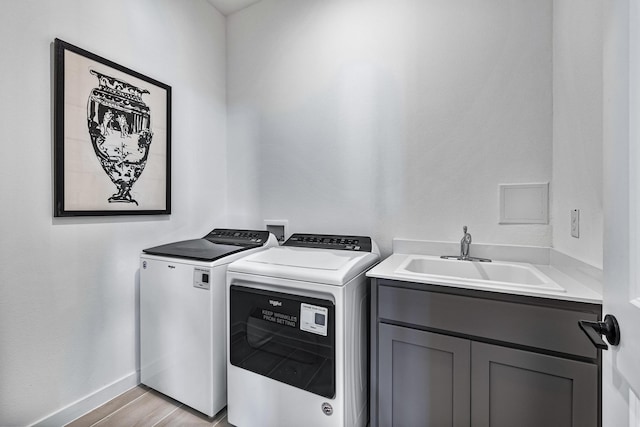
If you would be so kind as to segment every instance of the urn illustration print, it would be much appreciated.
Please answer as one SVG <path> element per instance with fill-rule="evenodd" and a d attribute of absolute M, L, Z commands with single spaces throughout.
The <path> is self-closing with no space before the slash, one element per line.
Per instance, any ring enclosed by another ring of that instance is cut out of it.
<path fill-rule="evenodd" d="M 87 110 L 88 131 L 95 154 L 104 171 L 116 187 L 116 192 L 108 198 L 108 203 L 131 203 L 138 205 L 131 192 L 133 186 L 145 169 L 153 136 L 151 129 L 151 112 L 143 99 L 143 94 L 149 94 L 148 90 L 137 87 L 127 82 L 101 73 L 91 69 L 90 73 L 98 78 L 98 86 L 92 89 L 89 96 Z"/>

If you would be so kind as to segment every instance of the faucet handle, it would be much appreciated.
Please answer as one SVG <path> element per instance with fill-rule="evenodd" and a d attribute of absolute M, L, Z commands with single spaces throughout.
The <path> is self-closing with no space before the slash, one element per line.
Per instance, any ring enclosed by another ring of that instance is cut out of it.
<path fill-rule="evenodd" d="M 463 227 L 463 232 L 464 234 L 462 240 L 466 245 L 469 245 L 471 243 L 472 239 L 471 235 L 467 232 L 468 229 L 466 225 L 464 226 Z"/>

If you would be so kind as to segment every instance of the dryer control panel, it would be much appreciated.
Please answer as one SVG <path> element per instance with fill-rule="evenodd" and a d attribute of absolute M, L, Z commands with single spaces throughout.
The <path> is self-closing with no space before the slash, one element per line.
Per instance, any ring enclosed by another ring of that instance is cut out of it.
<path fill-rule="evenodd" d="M 333 235 L 317 234 L 310 234 L 296 233 L 291 236 L 282 246 L 303 247 L 321 249 L 331 249 L 370 252 L 372 251 L 372 243 L 370 237 L 362 236 Z"/>

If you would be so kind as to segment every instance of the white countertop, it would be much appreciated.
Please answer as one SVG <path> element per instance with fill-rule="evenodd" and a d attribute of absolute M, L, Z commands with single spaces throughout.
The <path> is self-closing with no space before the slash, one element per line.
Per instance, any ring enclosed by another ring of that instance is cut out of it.
<path fill-rule="evenodd" d="M 543 289 L 491 286 L 460 280 L 450 277 L 421 274 L 399 274 L 396 270 L 412 255 L 425 255 L 430 256 L 451 255 L 452 244 L 447 242 L 435 242 L 394 239 L 394 253 L 366 273 L 368 277 L 388 279 L 409 282 L 502 293 L 598 304 L 602 304 L 602 295 L 601 270 L 583 263 L 558 252 L 550 248 L 538 248 L 511 246 L 487 245 L 476 245 L 471 248 L 477 250 L 470 255 L 485 257 L 490 253 L 495 255 L 506 250 L 509 254 L 509 260 L 493 259 L 497 261 L 504 261 L 522 263 L 533 267 L 559 285 L 564 288 L 564 292 L 547 289 Z"/>

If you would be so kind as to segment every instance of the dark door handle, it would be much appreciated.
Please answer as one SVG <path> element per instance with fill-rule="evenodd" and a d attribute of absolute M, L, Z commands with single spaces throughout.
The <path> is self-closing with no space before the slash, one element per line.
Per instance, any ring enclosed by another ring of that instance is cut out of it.
<path fill-rule="evenodd" d="M 600 335 L 604 335 L 609 343 L 615 346 L 619 344 L 620 338 L 620 331 L 618 323 L 614 316 L 609 314 L 605 316 L 604 321 L 595 322 L 582 320 L 578 322 L 579 326 L 595 346 L 599 349 L 607 350 L 608 346 L 604 341 Z"/>

